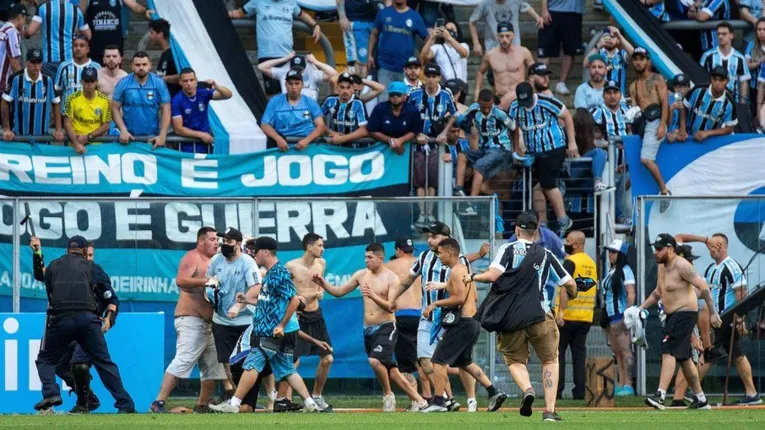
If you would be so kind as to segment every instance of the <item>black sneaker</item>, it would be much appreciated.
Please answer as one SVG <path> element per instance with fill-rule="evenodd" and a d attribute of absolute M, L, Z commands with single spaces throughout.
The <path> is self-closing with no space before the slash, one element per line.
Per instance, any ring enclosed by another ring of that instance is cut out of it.
<path fill-rule="evenodd" d="M 90 412 L 94 411 L 99 408 L 101 404 L 99 399 L 93 391 L 93 390 L 89 388 L 88 397 L 88 408 Z"/>
<path fill-rule="evenodd" d="M 712 409 L 707 400 L 703 402 L 699 402 L 697 398 L 694 398 L 694 400 L 688 407 L 688 409 L 703 410 L 710 410 Z"/>
<path fill-rule="evenodd" d="M 727 351 L 720 346 L 716 346 L 708 349 L 704 351 L 704 356 L 705 362 L 710 364 L 720 362 L 726 360 L 728 357 Z"/>
<path fill-rule="evenodd" d="M 753 396 L 750 396 L 746 395 L 740 399 L 734 405 L 743 406 L 759 405 L 763 403 L 759 393 L 758 393 Z"/>
<path fill-rule="evenodd" d="M 193 407 L 193 411 L 194 413 L 205 414 L 210 413 L 214 413 L 216 412 L 211 409 L 210 409 L 209 405 L 205 404 L 206 405 L 200 405 L 198 404 Z"/>
<path fill-rule="evenodd" d="M 38 411 L 46 409 L 49 409 L 53 407 L 62 405 L 63 401 L 60 395 L 55 395 L 46 398 L 34 405 L 34 409 Z"/>
<path fill-rule="evenodd" d="M 673 399 L 671 405 L 670 403 L 670 407 L 686 407 L 688 406 L 684 400 L 679 400 Z"/>
<path fill-rule="evenodd" d="M 524 394 L 521 407 L 520 408 L 520 415 L 527 417 L 531 416 L 533 412 L 532 407 L 533 403 L 535 400 L 535 394 L 533 389 L 528 389 Z"/>
<path fill-rule="evenodd" d="M 652 396 L 648 397 L 644 399 L 645 404 L 659 410 L 665 410 L 664 398 L 662 398 L 658 392 Z"/>
<path fill-rule="evenodd" d="M 84 405 L 77 404 L 67 413 L 72 414 L 89 414 L 90 412 L 89 408 L 88 407 Z"/>
<path fill-rule="evenodd" d="M 461 408 L 461 404 L 459 404 L 453 397 L 446 400 L 445 405 L 449 412 L 455 412 L 459 410 Z"/>
<path fill-rule="evenodd" d="M 294 403 L 288 399 L 284 398 L 275 400 L 274 405 L 274 413 L 291 412 L 298 411 L 302 409 L 303 405 Z"/>
<path fill-rule="evenodd" d="M 507 394 L 499 390 L 494 396 L 491 396 L 489 400 L 488 411 L 492 412 L 496 411 L 501 408 L 502 405 L 507 398 Z"/>
<path fill-rule="evenodd" d="M 561 417 L 555 412 L 551 412 L 545 411 L 542 416 L 543 422 L 558 422 L 563 421 L 562 417 Z"/>
<path fill-rule="evenodd" d="M 117 414 L 138 414 L 138 411 L 135 409 L 120 409 L 122 410 L 118 410 Z"/>
<path fill-rule="evenodd" d="M 150 407 L 150 412 L 155 413 L 166 413 L 167 411 L 165 407 L 165 401 L 155 401 L 157 400 L 153 401 Z"/>

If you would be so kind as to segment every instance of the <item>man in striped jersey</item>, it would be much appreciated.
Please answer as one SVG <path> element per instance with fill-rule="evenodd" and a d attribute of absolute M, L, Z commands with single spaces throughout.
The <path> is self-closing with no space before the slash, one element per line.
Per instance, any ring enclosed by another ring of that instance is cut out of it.
<path fill-rule="evenodd" d="M 700 8 L 695 5 L 691 5 L 688 10 L 688 18 L 696 21 L 703 22 L 713 20 L 731 20 L 731 6 L 729 0 L 703 0 Z M 701 47 L 704 52 L 717 46 L 716 30 L 701 30 Z"/>
<path fill-rule="evenodd" d="M 72 53 L 72 41 L 78 33 L 90 40 L 92 36 L 91 31 L 85 20 L 82 10 L 76 5 L 67 0 L 52 0 L 39 6 L 35 16 L 27 27 L 25 33 L 25 37 L 29 38 L 41 30 L 43 34 L 42 41 L 43 65 L 43 72 L 51 76 L 55 75 L 59 64 L 64 61 L 71 59 Z"/>
<path fill-rule="evenodd" d="M 88 56 L 90 49 L 90 41 L 82 36 L 77 36 L 72 43 L 72 58 L 61 63 L 58 68 L 54 81 L 56 90 L 61 94 L 62 100 L 61 106 L 64 107 L 69 96 L 83 88 L 81 77 L 82 72 L 85 68 L 90 67 L 97 70 L 101 68 L 99 64 L 91 60 Z"/>
<path fill-rule="evenodd" d="M 717 67 L 721 67 L 727 71 L 729 76 L 728 83 L 728 89 L 732 94 L 736 103 L 749 103 L 749 82 L 751 79 L 751 74 L 745 56 L 740 52 L 733 48 L 732 44 L 734 36 L 733 26 L 727 22 L 721 22 L 716 28 L 717 46 L 706 51 L 702 56 L 700 61 L 700 65 L 710 72 Z"/>
<path fill-rule="evenodd" d="M 676 237 L 686 243 L 695 242 L 705 243 L 714 262 L 707 267 L 704 275 L 711 291 L 716 313 L 721 314 L 746 298 L 748 291 L 747 279 L 740 264 L 733 259 L 728 253 L 728 237 L 722 233 L 716 233 L 709 237 L 686 234 L 678 234 Z M 738 372 L 745 389 L 745 395 L 735 404 L 740 405 L 755 405 L 763 403 L 754 385 L 751 364 L 741 349 L 739 326 L 733 331 L 731 326 L 724 326 L 714 329 L 715 337 L 713 347 L 704 351 L 705 363 L 701 366 L 700 379 L 709 371 L 710 365 L 722 360 L 730 349 L 732 343 L 733 362 Z M 743 320 L 735 324 L 746 324 Z"/>
<path fill-rule="evenodd" d="M 687 109 L 680 112 L 680 130 L 677 137 L 680 141 L 686 140 L 689 135 L 699 142 L 711 137 L 732 134 L 737 122 L 735 103 L 732 96 L 726 89 L 728 82 L 728 71 L 719 65 L 712 70 L 712 81 L 710 87 L 696 87 L 684 98 L 684 104 Z"/>
<path fill-rule="evenodd" d="M 20 32 L 25 27 L 27 14 L 25 5 L 17 4 L 12 7 L 8 14 L 8 21 L 4 23 L 0 29 L 0 89 L 5 90 L 10 75 L 19 71 L 22 67 L 21 63 Z"/>
<path fill-rule="evenodd" d="M 27 61 L 26 68 L 12 75 L 2 97 L 2 104 L 3 138 L 7 141 L 13 140 L 15 136 L 44 136 L 49 134 L 51 105 L 57 105 L 53 109 L 55 129 L 53 136 L 56 141 L 63 142 L 64 136 L 61 111 L 57 106 L 60 102 L 60 98 L 54 87 L 53 78 L 41 72 L 43 55 L 40 49 L 30 49 L 26 56 Z M 11 112 L 13 112 L 13 123 L 11 123 Z"/>
<path fill-rule="evenodd" d="M 322 104 L 321 108 L 325 118 L 328 142 L 332 144 L 355 148 L 359 145 L 356 141 L 367 136 L 367 114 L 363 102 L 354 96 L 353 76 L 347 72 L 343 72 L 337 79 L 337 95 L 328 96 Z"/>
<path fill-rule="evenodd" d="M 606 61 L 606 73 L 605 80 L 617 82 L 622 93 L 626 92 L 626 72 L 629 59 L 634 49 L 630 42 L 624 37 L 616 27 L 608 26 L 604 31 L 596 47 L 592 49 L 585 58 L 584 66 L 588 67 L 591 56 L 595 54 L 600 54 Z"/>
<path fill-rule="evenodd" d="M 535 94 L 534 90 L 529 82 L 522 82 L 516 87 L 517 99 L 510 106 L 510 117 L 517 124 L 513 140 L 516 152 L 521 155 L 527 152 L 534 157 L 534 177 L 538 182 L 535 188 L 541 188 L 546 200 L 550 203 L 557 219 L 559 236 L 563 237 L 573 223 L 566 213 L 562 194 L 557 184 L 561 168 L 566 156 L 574 158 L 579 156 L 575 140 L 573 118 L 563 103 L 556 98 Z M 527 149 L 521 149 L 519 142 L 521 132 Z M 545 207 L 535 207 L 538 213 L 547 212 Z M 565 122 L 565 132 L 559 121 Z"/>

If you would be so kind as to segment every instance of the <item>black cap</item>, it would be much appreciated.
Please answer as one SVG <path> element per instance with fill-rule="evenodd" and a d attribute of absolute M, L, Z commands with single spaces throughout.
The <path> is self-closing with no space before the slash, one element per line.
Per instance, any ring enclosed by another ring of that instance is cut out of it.
<path fill-rule="evenodd" d="M 725 67 L 721 66 L 716 66 L 711 70 L 710 75 L 712 77 L 720 77 L 726 79 L 730 78 L 729 77 L 729 73 L 727 69 Z"/>
<path fill-rule="evenodd" d="M 699 258 L 699 256 L 693 255 L 693 251 L 691 245 L 684 244 L 680 245 L 676 245 L 675 250 L 676 254 L 684 258 L 689 261 L 692 261 Z"/>
<path fill-rule="evenodd" d="M 337 81 L 338 83 L 342 82 L 346 82 L 352 84 L 354 84 L 354 80 L 352 75 L 351 74 L 347 72 L 342 72 L 338 77 Z"/>
<path fill-rule="evenodd" d="M 467 84 L 460 79 L 451 79 L 445 82 L 445 87 L 449 89 L 453 94 L 459 91 L 461 91 L 466 94 L 467 92 Z"/>
<path fill-rule="evenodd" d="M 8 13 L 8 19 L 12 19 L 20 15 L 28 16 L 27 9 L 25 5 L 20 3 L 16 3 L 18 4 L 13 5 Z"/>
<path fill-rule="evenodd" d="M 302 70 L 305 69 L 306 65 L 306 60 L 304 56 L 300 55 L 297 55 L 291 59 L 290 62 L 290 69 L 298 69 Z"/>
<path fill-rule="evenodd" d="M 676 241 L 673 236 L 667 233 L 660 233 L 657 237 L 654 243 L 650 244 L 658 249 L 662 249 L 666 247 L 670 247 L 675 248 L 677 245 Z"/>
<path fill-rule="evenodd" d="M 514 30 L 512 24 L 508 22 L 501 22 L 497 24 L 497 34 L 508 32 L 514 32 Z"/>
<path fill-rule="evenodd" d="M 633 58 L 637 56 L 642 56 L 646 58 L 650 58 L 650 53 L 643 47 L 638 46 L 634 48 L 632 55 Z"/>
<path fill-rule="evenodd" d="M 43 60 L 42 51 L 39 49 L 34 48 L 28 51 L 26 56 L 26 60 L 32 62 L 42 62 Z"/>
<path fill-rule="evenodd" d="M 451 232 L 449 227 L 445 224 L 439 221 L 435 221 L 426 227 L 422 228 L 422 232 L 436 234 L 446 236 L 451 236 Z"/>
<path fill-rule="evenodd" d="M 400 249 L 405 253 L 412 253 L 414 250 L 413 244 L 413 240 L 411 238 L 407 237 L 402 237 L 404 238 L 400 238 L 395 241 L 395 249 Z"/>
<path fill-rule="evenodd" d="M 67 247 L 70 248 L 74 248 L 85 249 L 87 246 L 89 242 L 83 237 L 79 235 L 75 235 L 77 236 L 74 236 L 69 239 Z"/>
<path fill-rule="evenodd" d="M 80 79 L 85 82 L 94 82 L 98 80 L 98 74 L 97 70 L 93 67 L 87 67 L 81 72 L 81 76 Z"/>
<path fill-rule="evenodd" d="M 422 65 L 420 61 L 417 57 L 413 56 L 412 56 L 410 57 L 409 57 L 404 65 L 404 67 L 407 67 L 413 65 L 421 66 Z"/>
<path fill-rule="evenodd" d="M 294 80 L 303 80 L 302 73 L 300 69 L 293 69 L 289 70 L 286 76 L 285 81 Z"/>
<path fill-rule="evenodd" d="M 546 63 L 536 62 L 529 68 L 529 76 L 534 75 L 548 75 L 552 74 L 552 71 L 550 71 Z"/>
<path fill-rule="evenodd" d="M 440 76 L 441 74 L 441 70 L 440 68 L 437 64 L 431 63 L 426 66 L 424 70 L 424 74 L 425 76 L 432 75 L 436 75 Z"/>
<path fill-rule="evenodd" d="M 521 107 L 530 108 L 534 103 L 534 92 L 533 88 L 529 82 L 524 81 L 518 84 L 516 88 L 516 94 L 518 103 Z"/>
<path fill-rule="evenodd" d="M 604 91 L 608 90 L 613 89 L 621 91 L 621 89 L 618 83 L 618 82 L 612 80 L 607 82 L 604 88 Z"/>
<path fill-rule="evenodd" d="M 683 75 L 682 73 L 675 76 L 672 83 L 672 86 L 681 85 L 690 85 L 690 83 L 684 74 Z"/>
<path fill-rule="evenodd" d="M 232 239 L 238 242 L 242 242 L 243 241 L 243 237 L 242 233 L 238 230 L 234 228 L 230 227 L 228 227 L 223 233 L 219 232 L 217 234 L 218 237 L 220 237 Z"/>
<path fill-rule="evenodd" d="M 274 250 L 274 251 L 278 249 L 278 244 L 276 240 L 270 237 L 266 236 L 262 236 L 248 242 L 247 247 L 255 252 L 263 249 L 268 250 Z"/>
<path fill-rule="evenodd" d="M 532 210 L 527 210 L 519 214 L 516 219 L 515 226 L 525 230 L 536 230 L 538 226 L 538 218 L 536 213 Z"/>

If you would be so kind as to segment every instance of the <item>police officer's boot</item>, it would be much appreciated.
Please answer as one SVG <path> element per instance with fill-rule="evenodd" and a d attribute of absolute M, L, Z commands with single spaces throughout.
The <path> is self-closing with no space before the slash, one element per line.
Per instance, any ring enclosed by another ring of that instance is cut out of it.
<path fill-rule="evenodd" d="M 72 370 L 77 400 L 76 404 L 70 413 L 86 414 L 95 409 L 91 404 L 91 396 L 92 392 L 89 385 L 91 378 L 88 365 L 84 363 L 76 363 L 72 365 Z"/>

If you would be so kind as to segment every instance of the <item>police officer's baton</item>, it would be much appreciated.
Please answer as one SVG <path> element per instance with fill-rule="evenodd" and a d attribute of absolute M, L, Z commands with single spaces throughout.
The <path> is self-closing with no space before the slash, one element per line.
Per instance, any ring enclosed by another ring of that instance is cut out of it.
<path fill-rule="evenodd" d="M 25 202 L 24 205 L 25 211 L 25 215 L 23 219 L 21 220 L 20 225 L 25 225 L 28 221 L 31 234 L 31 235 L 36 237 L 35 229 L 33 220 L 30 215 L 31 213 L 28 202 Z"/>

